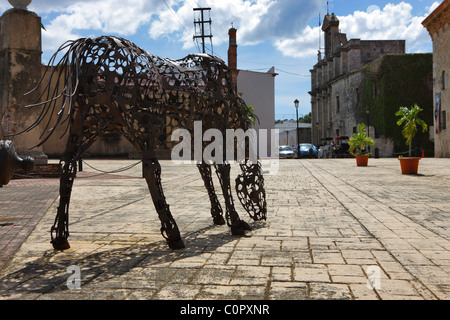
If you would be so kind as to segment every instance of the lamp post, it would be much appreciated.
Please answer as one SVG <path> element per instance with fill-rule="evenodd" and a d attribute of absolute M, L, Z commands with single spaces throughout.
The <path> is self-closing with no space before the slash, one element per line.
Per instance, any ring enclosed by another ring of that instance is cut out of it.
<path fill-rule="evenodd" d="M 296 133 L 297 141 L 296 139 L 297 154 L 297 158 L 300 158 L 299 140 L 299 123 L 298 112 L 299 102 L 297 98 L 294 102 L 294 103 L 296 110 L 296 124 L 297 128 L 296 129 Z"/>
<path fill-rule="evenodd" d="M 370 108 L 367 106 L 365 110 L 367 118 L 367 137 L 370 137 Z M 368 146 L 368 150 L 370 153 L 370 146 Z"/>
<path fill-rule="evenodd" d="M 367 127 L 368 137 L 370 137 L 370 108 L 368 107 L 366 107 L 365 112 L 366 112 L 367 120 Z"/>
<path fill-rule="evenodd" d="M 320 141 L 319 138 L 320 140 L 319 135 L 320 137 L 319 130 L 319 124 L 317 121 L 315 125 L 316 129 L 317 136 L 316 143 L 317 141 L 316 145 L 318 145 Z"/>

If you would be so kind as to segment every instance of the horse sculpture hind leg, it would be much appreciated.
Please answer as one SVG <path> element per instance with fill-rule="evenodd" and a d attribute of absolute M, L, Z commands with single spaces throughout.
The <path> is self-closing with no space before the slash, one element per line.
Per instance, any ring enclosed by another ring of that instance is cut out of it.
<path fill-rule="evenodd" d="M 73 184 L 77 173 L 77 162 L 81 154 L 87 150 L 95 141 L 99 136 L 103 128 L 98 126 L 94 129 L 90 126 L 92 119 L 87 110 L 94 107 L 84 98 L 80 96 L 76 104 L 76 109 L 67 120 L 69 123 L 69 132 L 65 150 L 62 158 L 60 162 L 62 169 L 60 180 L 59 200 L 59 204 L 55 221 L 51 229 L 51 242 L 54 248 L 58 250 L 65 250 L 71 248 L 68 241 L 69 233 L 69 207 Z"/>
<path fill-rule="evenodd" d="M 69 233 L 68 225 L 69 223 L 69 207 L 71 194 L 74 180 L 76 176 L 77 168 L 77 159 L 80 152 L 80 135 L 72 132 L 69 136 L 65 152 L 61 161 L 62 167 L 62 171 L 60 181 L 60 185 L 59 196 L 60 196 L 58 209 L 54 224 L 51 228 L 51 242 L 54 248 L 58 250 L 65 250 L 71 248 L 68 241 Z"/>
<path fill-rule="evenodd" d="M 143 172 L 152 197 L 153 202 L 161 223 L 161 233 L 166 240 L 171 249 L 181 249 L 185 248 L 183 241 L 182 241 L 178 227 L 170 211 L 163 192 L 161 181 L 161 167 L 152 150 L 145 150 L 143 153 Z"/>

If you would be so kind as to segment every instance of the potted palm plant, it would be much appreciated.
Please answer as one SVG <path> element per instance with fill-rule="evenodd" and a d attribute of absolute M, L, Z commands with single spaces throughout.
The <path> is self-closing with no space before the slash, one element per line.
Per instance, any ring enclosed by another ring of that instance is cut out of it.
<path fill-rule="evenodd" d="M 371 137 L 367 137 L 365 125 L 361 123 L 357 128 L 357 134 L 355 132 L 349 141 L 349 153 L 355 156 L 357 164 L 357 166 L 367 166 L 368 162 L 368 158 L 369 158 L 371 154 L 368 149 L 368 147 L 374 147 L 374 141 Z"/>
<path fill-rule="evenodd" d="M 406 140 L 406 144 L 409 145 L 409 157 L 399 157 L 400 162 L 401 166 L 402 174 L 417 174 L 419 165 L 420 157 L 412 157 L 412 141 L 414 137 L 418 130 L 418 126 L 422 127 L 423 132 L 426 132 L 427 128 L 427 124 L 423 120 L 418 117 L 419 113 L 423 110 L 416 104 L 410 108 L 404 107 L 400 107 L 398 111 L 394 114 L 401 118 L 397 121 L 397 125 L 401 126 L 403 125 L 402 133 Z"/>

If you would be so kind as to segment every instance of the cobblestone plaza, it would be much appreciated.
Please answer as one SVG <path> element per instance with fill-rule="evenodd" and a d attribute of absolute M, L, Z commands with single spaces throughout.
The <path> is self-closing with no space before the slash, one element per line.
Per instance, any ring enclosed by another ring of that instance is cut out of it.
<path fill-rule="evenodd" d="M 71 201 L 69 251 L 54 251 L 50 243 L 50 229 L 56 213 L 59 179 L 18 179 L 0 189 L 0 299 L 55 299 L 108 300 L 116 299 L 179 300 L 236 300 L 240 299 L 275 300 L 399 300 L 433 300 L 448 299 L 450 295 L 450 160 L 425 158 L 420 162 L 419 175 L 401 175 L 398 159 L 369 159 L 369 167 L 357 167 L 353 159 L 281 160 L 278 174 L 265 177 L 269 218 L 264 222 L 251 222 L 237 202 L 239 215 L 251 224 L 253 230 L 243 237 L 231 236 L 228 226 L 214 226 L 209 211 L 209 199 L 198 171 L 194 165 L 176 165 L 169 161 L 162 161 L 162 182 L 168 202 L 186 245 L 186 250 L 170 250 L 159 232 L 160 224 L 139 165 L 127 171 L 115 174 L 100 174 L 86 165 L 75 181 Z M 133 164 L 134 160 L 86 160 L 92 167 L 110 171 Z M 69 286 L 74 275 L 79 275 L 78 287 Z M 233 177 L 237 175 L 237 167 L 233 167 Z"/>

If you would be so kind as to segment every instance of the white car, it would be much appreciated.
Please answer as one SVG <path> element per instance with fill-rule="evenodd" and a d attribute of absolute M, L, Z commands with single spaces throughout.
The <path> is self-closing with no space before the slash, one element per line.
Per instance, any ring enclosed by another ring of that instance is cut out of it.
<path fill-rule="evenodd" d="M 280 146 L 279 149 L 279 158 L 294 158 L 294 150 L 289 146 Z"/>

